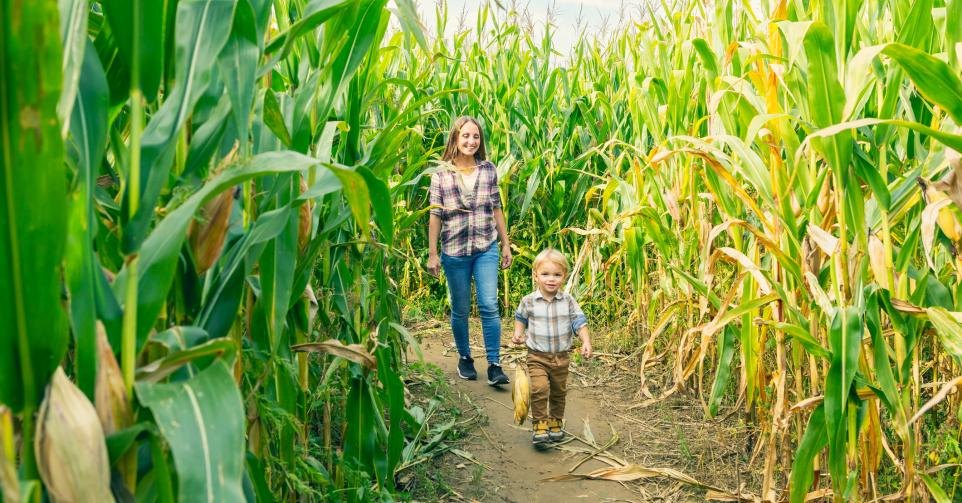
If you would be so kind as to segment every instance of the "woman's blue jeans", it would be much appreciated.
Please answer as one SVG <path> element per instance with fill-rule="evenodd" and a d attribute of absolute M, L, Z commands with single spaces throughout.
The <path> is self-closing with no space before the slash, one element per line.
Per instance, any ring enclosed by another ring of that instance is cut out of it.
<path fill-rule="evenodd" d="M 500 265 L 500 256 L 497 239 L 488 250 L 468 256 L 449 256 L 441 253 L 441 261 L 447 280 L 451 313 L 451 326 L 458 352 L 462 356 L 471 356 L 469 340 L 468 321 L 471 304 L 471 280 L 474 279 L 477 300 L 488 364 L 499 363 L 500 355 L 501 324 L 497 293 Z"/>

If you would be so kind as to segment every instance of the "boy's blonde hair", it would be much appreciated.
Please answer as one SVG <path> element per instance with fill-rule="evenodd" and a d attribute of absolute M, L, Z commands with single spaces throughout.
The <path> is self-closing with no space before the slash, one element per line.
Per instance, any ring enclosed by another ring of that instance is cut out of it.
<path fill-rule="evenodd" d="M 547 262 L 552 262 L 559 266 L 562 270 L 565 277 L 567 277 L 569 270 L 568 260 L 562 252 L 552 248 L 548 248 L 539 253 L 534 260 L 532 266 L 532 275 L 534 276 L 542 265 Z"/>

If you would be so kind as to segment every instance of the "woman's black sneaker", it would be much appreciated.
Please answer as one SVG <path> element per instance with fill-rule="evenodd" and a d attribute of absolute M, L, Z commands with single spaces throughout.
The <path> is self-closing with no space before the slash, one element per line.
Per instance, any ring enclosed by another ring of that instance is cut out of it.
<path fill-rule="evenodd" d="M 476 380 L 477 376 L 477 373 L 473 364 L 474 360 L 469 356 L 463 356 L 459 358 L 457 369 L 459 377 L 466 380 Z"/>
<path fill-rule="evenodd" d="M 490 364 L 488 368 L 488 384 L 494 386 L 508 384 L 509 380 L 502 370 L 501 366 L 496 364 Z"/>

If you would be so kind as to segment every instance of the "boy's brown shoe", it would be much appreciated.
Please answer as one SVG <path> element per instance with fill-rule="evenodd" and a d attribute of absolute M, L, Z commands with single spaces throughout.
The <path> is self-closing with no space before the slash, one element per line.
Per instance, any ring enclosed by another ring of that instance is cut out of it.
<path fill-rule="evenodd" d="M 562 429 L 562 424 L 560 420 L 556 419 L 550 419 L 547 421 L 548 433 L 548 437 L 551 441 L 555 441 L 555 442 L 563 440 L 565 435 L 564 431 Z"/>
<path fill-rule="evenodd" d="M 548 425 L 546 421 L 534 421 L 533 426 L 532 441 L 535 446 L 541 446 L 549 441 Z"/>

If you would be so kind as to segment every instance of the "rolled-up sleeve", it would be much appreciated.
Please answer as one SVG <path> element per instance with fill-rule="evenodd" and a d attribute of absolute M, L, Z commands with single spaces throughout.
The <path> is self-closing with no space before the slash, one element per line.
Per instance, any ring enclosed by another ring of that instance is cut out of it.
<path fill-rule="evenodd" d="M 488 160 L 489 166 L 492 172 L 491 178 L 490 197 L 492 208 L 502 208 L 501 196 L 500 196 L 498 175 L 496 166 Z"/>
<path fill-rule="evenodd" d="M 528 321 L 529 317 L 527 308 L 526 308 L 524 300 L 522 300 L 514 314 L 515 320 L 521 322 L 526 328 L 528 325 Z"/>
<path fill-rule="evenodd" d="M 579 304 L 573 297 L 569 296 L 569 312 L 571 316 L 571 324 L 572 330 L 575 334 L 581 328 L 587 325 L 587 319 Z"/>
<path fill-rule="evenodd" d="M 442 215 L 442 208 L 441 210 L 443 200 L 441 192 L 440 180 L 438 174 L 432 174 L 429 192 L 429 202 L 432 207 L 429 211 L 429 215 L 441 217 Z"/>

